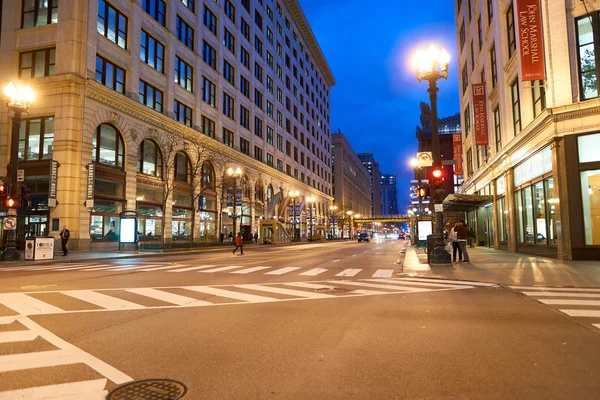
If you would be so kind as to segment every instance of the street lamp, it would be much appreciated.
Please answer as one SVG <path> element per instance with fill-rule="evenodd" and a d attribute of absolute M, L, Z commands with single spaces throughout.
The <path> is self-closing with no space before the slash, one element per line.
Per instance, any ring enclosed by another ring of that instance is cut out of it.
<path fill-rule="evenodd" d="M 293 241 L 297 241 L 296 219 L 296 200 L 300 195 L 299 191 L 290 190 L 289 195 L 292 198 L 293 202 Z"/>
<path fill-rule="evenodd" d="M 236 221 L 238 217 L 237 212 L 237 195 L 236 197 L 237 189 L 237 179 L 241 177 L 243 173 L 242 169 L 239 167 L 235 168 L 229 167 L 226 172 L 233 182 L 233 197 L 232 201 L 233 209 L 231 216 L 233 220 L 232 224 L 233 226 L 233 234 L 237 236 L 236 227 Z"/>
<path fill-rule="evenodd" d="M 416 70 L 418 81 L 426 80 L 429 85 L 428 92 L 430 97 L 432 117 L 432 145 L 433 167 L 442 169 L 439 141 L 437 103 L 437 94 L 438 90 L 437 83 L 439 79 L 447 79 L 450 56 L 445 49 L 439 50 L 432 44 L 425 54 L 418 50 L 412 62 Z M 446 250 L 444 245 L 443 224 L 443 215 L 442 211 L 436 211 L 436 231 L 433 236 L 434 240 L 434 247 L 430 255 L 430 262 L 434 264 L 442 264 L 451 263 L 451 256 Z M 431 196 L 431 200 L 434 205 L 442 203 L 441 193 L 436 190 Z"/>
<path fill-rule="evenodd" d="M 313 236 L 312 225 L 313 227 L 312 220 L 313 216 L 312 209 L 312 204 L 317 200 L 315 196 L 310 195 L 306 198 L 306 202 L 308 203 L 310 217 L 309 218 L 309 224 L 308 228 L 309 240 L 312 241 L 312 234 Z"/>
<path fill-rule="evenodd" d="M 22 115 L 27 113 L 34 97 L 34 93 L 29 85 L 22 87 L 15 87 L 11 81 L 4 89 L 4 93 L 8 100 L 7 105 L 8 111 L 13 113 L 10 161 L 8 168 L 9 188 L 8 192 L 11 200 L 17 199 L 17 188 L 18 155 L 19 141 L 19 137 Z M 16 231 L 18 224 L 13 230 L 7 230 L 7 235 L 6 246 L 0 258 L 5 261 L 16 261 L 20 260 L 20 254 L 17 249 L 16 244 Z M 13 211 L 17 208 L 11 208 Z"/>
<path fill-rule="evenodd" d="M 334 230 L 334 226 L 335 218 L 337 214 L 337 209 L 339 208 L 335 205 L 332 205 L 329 207 L 331 214 L 332 212 L 333 216 L 330 221 L 331 229 L 331 238 L 333 238 L 335 233 Z"/>

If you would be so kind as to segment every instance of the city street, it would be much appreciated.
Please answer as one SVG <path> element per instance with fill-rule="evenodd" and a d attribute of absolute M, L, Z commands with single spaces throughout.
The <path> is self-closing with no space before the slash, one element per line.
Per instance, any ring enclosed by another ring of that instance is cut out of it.
<path fill-rule="evenodd" d="M 386 240 L 367 243 L 345 242 L 322 243 L 276 247 L 247 245 L 244 256 L 235 256 L 228 250 L 193 255 L 13 268 L 3 267 L 0 274 L 0 399 L 104 399 L 109 391 L 128 382 L 157 378 L 173 379 L 186 386 L 188 399 L 425 398 L 591 398 L 600 388 L 595 372 L 600 368 L 600 324 L 600 289 L 554 289 L 502 287 L 487 283 L 403 277 L 401 261 L 408 242 Z"/>

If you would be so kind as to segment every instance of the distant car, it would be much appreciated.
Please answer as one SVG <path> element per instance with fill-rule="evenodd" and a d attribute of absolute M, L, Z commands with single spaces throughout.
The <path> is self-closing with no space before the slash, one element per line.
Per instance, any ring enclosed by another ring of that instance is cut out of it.
<path fill-rule="evenodd" d="M 370 242 L 370 239 L 368 234 L 366 233 L 360 233 L 358 236 L 358 242 L 367 241 L 365 242 Z"/>

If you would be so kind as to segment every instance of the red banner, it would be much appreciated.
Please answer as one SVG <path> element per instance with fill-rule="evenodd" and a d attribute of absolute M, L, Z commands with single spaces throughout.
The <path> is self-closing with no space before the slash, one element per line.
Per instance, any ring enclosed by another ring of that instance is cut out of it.
<path fill-rule="evenodd" d="M 522 81 L 545 80 L 545 75 L 544 50 L 543 42 L 540 0 L 517 0 L 517 23 L 519 35 L 519 40 L 518 44 L 521 64 Z"/>
<path fill-rule="evenodd" d="M 473 99 L 474 129 L 475 141 L 477 146 L 483 146 L 488 145 L 489 141 L 488 137 L 487 104 L 486 91 L 485 84 L 480 83 L 478 84 L 472 84 Z"/>
<path fill-rule="evenodd" d="M 456 133 L 452 135 L 453 137 L 453 155 L 456 162 L 454 166 L 454 175 L 463 175 L 463 160 L 462 137 L 462 133 Z"/>

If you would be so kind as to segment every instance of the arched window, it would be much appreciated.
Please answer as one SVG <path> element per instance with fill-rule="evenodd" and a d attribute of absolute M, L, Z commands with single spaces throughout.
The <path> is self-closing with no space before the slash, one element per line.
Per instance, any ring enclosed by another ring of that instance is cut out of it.
<path fill-rule="evenodd" d="M 93 150 L 92 159 L 97 163 L 111 166 L 119 168 L 123 168 L 124 162 L 124 147 L 123 140 L 120 134 L 113 126 L 106 124 L 102 124 L 97 127 L 96 132 L 93 138 Z"/>
<path fill-rule="evenodd" d="M 177 152 L 175 158 L 175 180 L 179 182 L 190 183 L 191 175 L 191 168 L 189 159 L 187 155 L 183 152 Z"/>
<path fill-rule="evenodd" d="M 247 176 L 244 176 L 241 182 L 242 183 L 243 191 L 243 197 L 249 199 L 251 190 L 250 189 L 250 184 L 249 180 Z"/>
<path fill-rule="evenodd" d="M 206 189 L 207 188 L 214 188 L 214 169 L 212 165 L 209 161 L 205 161 L 202 166 L 202 187 Z"/>
<path fill-rule="evenodd" d="M 137 169 L 139 173 L 150 175 L 162 178 L 163 162 L 162 155 L 158 146 L 156 143 L 150 140 L 144 140 L 140 145 L 138 156 L 138 164 Z"/>
<path fill-rule="evenodd" d="M 269 184 L 267 188 L 267 201 L 270 202 L 273 196 L 273 188 L 271 184 Z"/>
<path fill-rule="evenodd" d="M 255 199 L 258 201 L 263 202 L 264 200 L 264 193 L 262 185 L 259 183 L 258 182 L 255 186 Z"/>

